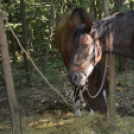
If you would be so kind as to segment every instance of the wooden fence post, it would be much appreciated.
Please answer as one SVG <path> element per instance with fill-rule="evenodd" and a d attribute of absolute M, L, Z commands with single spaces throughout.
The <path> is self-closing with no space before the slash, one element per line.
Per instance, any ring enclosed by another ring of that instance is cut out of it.
<path fill-rule="evenodd" d="M 1 12 L 1 0 L 0 2 L 0 46 L 2 59 L 2 63 L 4 72 L 4 74 L 6 85 L 7 92 L 8 96 L 8 100 L 11 113 L 12 117 L 12 124 L 13 130 L 13 134 L 21 134 L 21 130 L 20 115 L 20 111 L 19 106 L 17 101 L 15 92 L 14 87 L 13 81 L 12 70 L 10 63 L 8 48 L 7 44 L 7 40 L 5 30 L 3 19 L 3 16 Z"/>

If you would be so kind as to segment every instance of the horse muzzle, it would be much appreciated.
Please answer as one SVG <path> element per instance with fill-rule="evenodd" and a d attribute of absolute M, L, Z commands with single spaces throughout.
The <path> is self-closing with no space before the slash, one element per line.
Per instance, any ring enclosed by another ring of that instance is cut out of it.
<path fill-rule="evenodd" d="M 79 85 L 82 78 L 81 74 L 76 71 L 74 72 L 69 72 L 68 77 L 69 80 L 71 84 L 76 85 L 74 86 L 78 86 Z"/>

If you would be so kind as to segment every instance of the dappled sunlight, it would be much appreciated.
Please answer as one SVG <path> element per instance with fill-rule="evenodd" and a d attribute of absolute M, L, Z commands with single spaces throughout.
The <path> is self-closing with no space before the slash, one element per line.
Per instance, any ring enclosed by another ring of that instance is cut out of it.
<path fill-rule="evenodd" d="M 88 112 L 82 112 L 83 117 L 76 117 L 71 113 L 69 112 L 66 114 L 59 115 L 55 114 L 50 114 L 46 113 L 42 116 L 38 118 L 32 118 L 31 116 L 31 119 L 29 118 L 31 120 L 32 120 L 30 124 L 29 122 L 29 125 L 26 124 L 23 126 L 25 130 L 25 128 L 28 129 L 28 127 L 26 128 L 25 126 L 29 126 L 29 129 L 35 129 L 33 130 L 37 131 L 35 130 L 42 131 L 47 134 L 52 133 L 50 134 L 55 134 L 55 133 L 59 134 L 61 133 L 68 134 L 73 132 L 74 134 L 78 134 L 82 131 L 83 131 L 84 127 L 83 129 L 85 123 L 87 123 L 82 120 L 86 118 L 87 122 L 89 118 L 87 118 L 88 116 Z M 23 120 L 27 122 L 28 122 L 27 118 L 26 120 Z M 88 125 L 87 127 L 85 127 L 87 130 Z"/>
<path fill-rule="evenodd" d="M 77 119 L 75 118 L 80 118 L 78 117 L 74 117 L 74 114 L 67 112 L 69 113 L 61 115 L 55 114 L 48 114 L 46 113 L 42 116 L 38 118 L 34 118 L 36 119 L 33 118 L 33 120 L 30 124 L 29 122 L 29 126 L 35 128 L 47 128 L 56 127 L 63 126 L 61 127 L 68 125 L 72 125 L 72 123 Z M 32 119 L 32 117 L 30 118 Z"/>
<path fill-rule="evenodd" d="M 11 129 L 11 126 L 5 125 L 0 125 L 0 129 Z"/>
<path fill-rule="evenodd" d="M 71 120 L 66 120 L 68 121 L 64 120 L 61 120 L 57 122 L 53 122 L 52 120 L 38 120 L 40 121 L 36 121 L 32 123 L 30 123 L 30 126 L 36 128 L 47 128 L 52 127 L 65 125 L 67 123 L 71 123 Z"/>
<path fill-rule="evenodd" d="M 93 116 L 89 117 L 88 111 L 82 110 L 82 116 L 80 117 L 75 117 L 74 114 L 71 113 L 73 112 L 63 113 L 59 115 L 57 114 L 51 114 L 46 110 L 47 111 L 43 114 L 45 115 L 39 116 L 23 117 L 22 122 L 22 126 L 23 134 L 92 134 L 90 133 L 95 134 L 105 133 L 109 134 L 109 129 L 110 121 L 105 117 L 107 116 L 103 116 L 97 113 L 94 113 Z M 134 118 L 129 116 L 123 117 L 116 115 L 116 130 L 115 134 L 130 133 L 134 133 Z M 0 123 L 0 130 L 1 134 L 11 134 L 11 128 L 10 124 L 2 123 Z"/>

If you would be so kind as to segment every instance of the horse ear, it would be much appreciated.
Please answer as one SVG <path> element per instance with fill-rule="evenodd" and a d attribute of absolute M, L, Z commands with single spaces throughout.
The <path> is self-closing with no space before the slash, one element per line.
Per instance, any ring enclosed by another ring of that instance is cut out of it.
<path fill-rule="evenodd" d="M 75 25 L 73 24 L 71 20 L 70 19 L 68 23 L 71 29 L 75 29 Z"/>
<path fill-rule="evenodd" d="M 90 31 L 92 26 L 91 22 L 88 18 L 87 20 L 86 18 L 85 25 L 88 31 Z"/>

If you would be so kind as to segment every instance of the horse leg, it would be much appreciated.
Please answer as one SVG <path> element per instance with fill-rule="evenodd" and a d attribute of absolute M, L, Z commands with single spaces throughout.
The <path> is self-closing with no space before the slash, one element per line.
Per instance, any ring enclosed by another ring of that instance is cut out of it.
<path fill-rule="evenodd" d="M 79 108 L 77 109 L 75 109 L 75 116 L 81 116 L 81 112 Z M 75 103 L 78 104 L 82 103 L 80 101 L 80 97 L 78 95 L 75 99 Z"/>
<path fill-rule="evenodd" d="M 79 90 L 76 85 L 74 92 L 75 102 L 75 103 L 79 105 L 81 103 L 79 94 Z M 75 116 L 81 116 L 81 113 L 79 108 L 77 109 L 75 109 Z"/>
<path fill-rule="evenodd" d="M 89 117 L 93 115 L 93 111 L 90 107 L 88 110 L 89 114 Z"/>
<path fill-rule="evenodd" d="M 93 111 L 90 106 L 88 102 L 88 99 L 89 95 L 88 98 L 86 93 L 86 95 L 84 94 L 83 93 L 84 89 L 88 88 L 86 87 L 88 86 L 84 86 L 82 89 L 82 94 L 86 103 L 87 103 L 87 109 L 89 113 L 89 117 L 93 115 Z"/>
<path fill-rule="evenodd" d="M 105 103 L 105 107 L 103 111 L 104 111 L 104 115 L 108 116 L 107 113 L 107 90 L 105 88 L 102 93 L 104 98 Z"/>
<path fill-rule="evenodd" d="M 107 100 L 106 93 L 106 89 L 104 89 L 103 92 L 103 96 L 106 103 L 107 105 Z"/>

